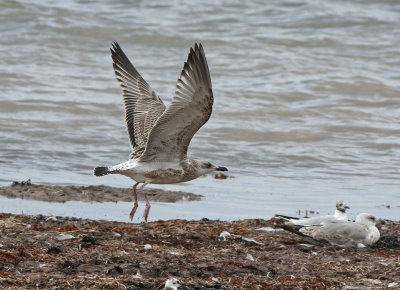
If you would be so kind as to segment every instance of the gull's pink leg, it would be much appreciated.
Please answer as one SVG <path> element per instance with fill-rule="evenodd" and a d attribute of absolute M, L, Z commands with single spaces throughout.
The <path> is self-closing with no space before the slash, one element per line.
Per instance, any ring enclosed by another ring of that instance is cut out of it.
<path fill-rule="evenodd" d="M 143 215 L 143 217 L 147 223 L 148 215 L 150 210 L 150 206 L 151 207 L 146 194 L 143 191 L 143 189 L 147 183 L 144 183 L 140 188 L 141 193 L 143 193 L 146 203 L 146 205 Z"/>
<path fill-rule="evenodd" d="M 132 222 L 133 218 L 133 217 L 138 207 L 138 201 L 137 197 L 136 188 L 139 183 L 136 183 L 133 187 L 133 193 L 134 201 L 134 205 L 130 213 L 130 218 Z"/>

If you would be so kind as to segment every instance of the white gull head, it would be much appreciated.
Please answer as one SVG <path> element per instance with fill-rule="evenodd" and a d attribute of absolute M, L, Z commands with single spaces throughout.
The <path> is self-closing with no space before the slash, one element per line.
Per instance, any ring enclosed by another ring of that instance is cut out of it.
<path fill-rule="evenodd" d="M 172 290 L 176 290 L 180 287 L 180 283 L 178 279 L 174 278 L 169 278 L 165 283 L 164 289 Z"/>
<path fill-rule="evenodd" d="M 344 201 L 338 201 L 336 204 L 336 208 L 335 210 L 334 217 L 338 219 L 339 220 L 348 220 L 348 218 L 346 212 L 347 209 L 351 209 L 350 208 Z"/>
<path fill-rule="evenodd" d="M 355 222 L 361 225 L 365 226 L 369 228 L 370 227 L 375 227 L 375 226 L 377 222 L 376 218 L 372 215 L 367 213 L 361 213 L 357 215 Z"/>

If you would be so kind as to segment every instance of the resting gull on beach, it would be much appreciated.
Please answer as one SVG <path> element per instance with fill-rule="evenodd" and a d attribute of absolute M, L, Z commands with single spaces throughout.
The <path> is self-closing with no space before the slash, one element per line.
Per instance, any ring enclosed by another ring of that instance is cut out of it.
<path fill-rule="evenodd" d="M 304 237 L 310 237 L 315 240 L 329 242 L 330 244 L 344 247 L 357 246 L 361 247 L 373 245 L 380 239 L 380 233 L 376 225 L 376 218 L 370 214 L 364 213 L 360 213 L 356 218 L 355 222 L 340 220 L 331 220 L 323 221 L 320 225 L 304 226 L 293 226 L 291 229 L 287 224 L 281 227 Z"/>
<path fill-rule="evenodd" d="M 178 289 L 180 286 L 180 281 L 178 279 L 174 278 L 169 278 L 165 283 L 165 285 L 163 289 L 168 290 L 178 290 Z"/>
<path fill-rule="evenodd" d="M 305 226 L 318 225 L 324 222 L 330 221 L 341 220 L 347 221 L 348 219 L 346 212 L 346 210 L 350 208 L 344 201 L 338 201 L 336 204 L 334 215 L 314 216 L 315 217 L 302 218 L 298 219 L 300 218 L 291 217 L 280 215 L 276 215 L 276 218 L 277 217 L 285 219 L 286 223 L 287 224 L 291 224 L 301 226 Z"/>
<path fill-rule="evenodd" d="M 125 108 L 126 123 L 132 150 L 128 161 L 112 166 L 102 166 L 94 168 L 94 176 L 100 176 L 111 174 L 120 174 L 132 178 L 136 183 L 133 188 L 134 205 L 130 213 L 131 221 L 138 207 L 136 188 L 142 182 L 139 190 L 143 193 L 143 188 L 148 184 L 166 184 L 190 181 L 212 171 L 227 171 L 227 168 L 214 165 L 207 161 L 187 157 L 187 151 L 191 140 L 195 133 L 207 122 L 211 115 L 213 102 L 213 95 L 210 75 L 203 47 L 197 44 L 191 49 L 176 86 L 175 94 L 168 109 L 159 97 L 142 77 L 131 63 L 117 42 L 113 42 L 111 50 L 114 71 L 122 89 Z M 146 202 L 143 218 L 147 221 L 150 207 L 146 194 L 144 194 Z"/>

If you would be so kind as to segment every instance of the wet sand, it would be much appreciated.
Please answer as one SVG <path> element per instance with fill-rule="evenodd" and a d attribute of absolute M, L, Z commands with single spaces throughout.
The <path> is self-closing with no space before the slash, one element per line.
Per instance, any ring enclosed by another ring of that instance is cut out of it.
<path fill-rule="evenodd" d="M 119 188 L 101 185 L 99 186 L 76 186 L 72 185 L 68 186 L 48 185 L 41 185 L 31 184 L 29 180 L 28 181 L 18 182 L 14 182 L 12 185 L 4 187 L 0 187 L 0 195 L 7 197 L 38 200 L 52 202 L 80 201 L 89 202 L 113 202 L 124 201 L 128 202 L 133 201 L 133 194 L 131 188 Z M 164 202 L 191 201 L 201 200 L 199 199 L 203 196 L 191 193 L 178 191 L 169 191 L 158 189 L 144 189 L 150 201 Z M 144 200 L 143 195 L 138 193 L 138 200 Z"/>
<path fill-rule="evenodd" d="M 165 282 L 170 276 L 180 279 L 182 289 L 292 289 L 296 288 L 311 289 L 377 289 L 391 287 L 400 288 L 400 248 L 399 244 L 400 222 L 382 221 L 379 225 L 382 238 L 374 247 L 361 249 L 350 248 L 344 249 L 328 245 L 311 245 L 296 235 L 274 228 L 274 219 L 263 220 L 259 219 L 226 222 L 203 219 L 197 221 L 177 220 L 159 221 L 137 224 L 78 218 L 0 214 L 0 288 L 22 289 L 27 288 L 75 289 L 162 289 Z M 99 188 L 106 192 L 112 189 L 105 187 L 57 187 L 17 185 L 9 187 L 26 197 L 39 196 L 54 196 L 50 193 L 65 190 L 61 201 L 68 197 L 73 188 L 77 198 L 82 195 L 82 189 L 93 193 L 85 196 L 102 201 Z M 114 198 L 114 188 L 110 193 L 103 198 Z M 221 232 L 228 232 L 224 238 Z M 2 188 L 2 192 L 10 190 Z"/>

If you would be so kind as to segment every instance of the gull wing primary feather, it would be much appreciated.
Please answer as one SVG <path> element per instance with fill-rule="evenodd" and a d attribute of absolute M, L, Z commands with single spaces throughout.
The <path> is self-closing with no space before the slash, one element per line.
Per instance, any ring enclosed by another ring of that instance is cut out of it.
<path fill-rule="evenodd" d="M 180 160 L 186 157 L 189 144 L 194 135 L 209 119 L 212 113 L 213 95 L 210 74 L 202 45 L 196 45 L 194 49 L 191 48 L 187 61 L 184 65 L 181 75 L 177 82 L 175 94 L 173 99 L 170 105 L 156 122 L 150 133 L 146 149 L 141 158 L 143 160 L 157 160 L 161 161 Z"/>
<path fill-rule="evenodd" d="M 117 42 L 114 42 L 110 50 L 112 55 L 113 65 L 116 77 L 123 91 L 123 98 L 125 109 L 126 124 L 131 145 L 132 151 L 130 158 L 138 158 L 142 153 L 146 146 L 149 134 L 156 121 L 161 116 L 165 109 L 165 105 L 162 101 L 138 72 L 129 60 Z"/>

